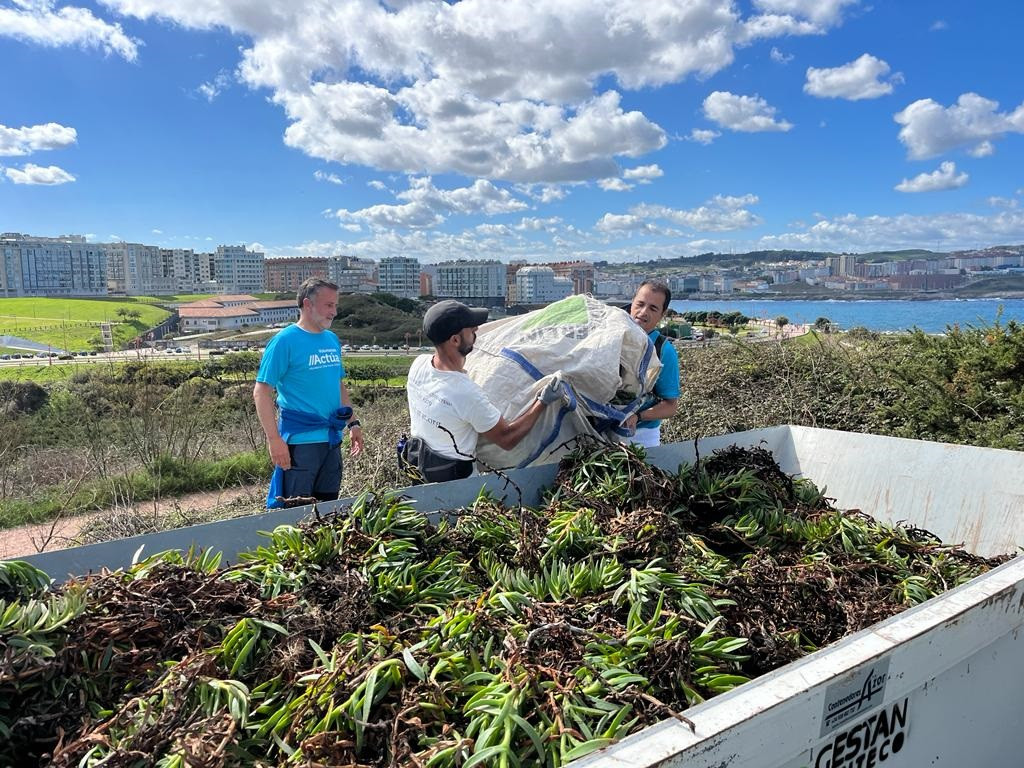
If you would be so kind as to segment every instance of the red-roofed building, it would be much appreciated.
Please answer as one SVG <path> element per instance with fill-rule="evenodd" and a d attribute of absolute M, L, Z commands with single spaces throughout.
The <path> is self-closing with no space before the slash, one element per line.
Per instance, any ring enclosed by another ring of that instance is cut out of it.
<path fill-rule="evenodd" d="M 225 295 L 197 301 L 178 307 L 179 327 L 182 332 L 201 332 L 236 329 L 249 326 L 266 326 L 295 321 L 298 316 L 298 309 L 294 300 L 272 301 L 261 301 L 249 295 Z"/>

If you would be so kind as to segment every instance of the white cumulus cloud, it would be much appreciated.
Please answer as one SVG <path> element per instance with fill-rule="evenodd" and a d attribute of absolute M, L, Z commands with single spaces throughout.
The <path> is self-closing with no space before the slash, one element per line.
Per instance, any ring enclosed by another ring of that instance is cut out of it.
<path fill-rule="evenodd" d="M 843 9 L 847 6 L 857 5 L 860 0 L 755 0 L 754 5 L 764 12 L 806 18 L 816 24 L 824 26 L 833 26 L 841 20 Z"/>
<path fill-rule="evenodd" d="M 987 204 L 995 208 L 1014 209 L 1018 207 L 1019 201 L 1015 198 L 1007 198 L 999 196 L 991 196 L 986 199 Z"/>
<path fill-rule="evenodd" d="M 787 248 L 816 250 L 857 251 L 920 248 L 924 244 L 940 243 L 943 249 L 976 247 L 979 242 L 1018 242 L 1024 239 L 1024 211 L 1013 210 L 987 215 L 964 213 L 951 213 L 932 215 L 899 214 L 894 216 L 846 214 L 821 220 L 804 230 L 762 237 L 753 245 L 759 248 L 770 249 Z"/>
<path fill-rule="evenodd" d="M 717 138 L 721 136 L 720 132 L 708 129 L 693 129 L 687 139 L 704 145 L 710 145 Z"/>
<path fill-rule="evenodd" d="M 656 164 L 651 164 L 623 170 L 623 178 L 642 184 L 650 183 L 654 179 L 662 177 L 664 174 L 663 170 Z"/>
<path fill-rule="evenodd" d="M 992 153 L 983 145 L 993 142 L 1008 133 L 1024 133 L 1024 102 L 1011 112 L 999 112 L 997 102 L 973 93 L 963 93 L 956 104 L 947 108 L 929 98 L 915 101 L 894 116 L 895 121 L 902 126 L 898 137 L 908 149 L 909 156 L 913 159 L 921 159 L 935 156 L 963 146 L 973 146 L 975 152 L 981 156 Z"/>
<path fill-rule="evenodd" d="M 475 226 L 475 231 L 484 236 L 491 237 L 499 237 L 506 238 L 515 236 L 513 230 L 506 225 L 500 224 L 490 224 L 486 223 Z"/>
<path fill-rule="evenodd" d="M 904 179 L 894 188 L 898 191 L 912 193 L 943 190 L 962 187 L 967 183 L 969 176 L 964 172 L 957 174 L 955 163 L 951 161 L 944 161 L 936 171 L 929 173 L 922 173 L 912 179 Z"/>
<path fill-rule="evenodd" d="M 208 101 L 212 103 L 222 92 L 228 88 L 233 80 L 231 73 L 225 70 L 220 70 L 212 80 L 204 83 L 197 87 L 196 92 Z"/>
<path fill-rule="evenodd" d="M 206 0 L 190 3 L 161 0 L 103 0 L 106 6 L 139 19 L 156 18 L 189 28 L 229 30 L 248 41 L 237 70 L 241 81 L 254 89 L 266 89 L 270 100 L 284 111 L 287 120 L 286 143 L 317 159 L 413 174 L 450 173 L 522 183 L 559 185 L 621 176 L 620 158 L 638 158 L 666 144 L 664 130 L 641 111 L 621 107 L 621 92 L 676 83 L 690 76 L 709 77 L 733 63 L 736 48 L 758 38 L 821 33 L 840 22 L 848 0 L 762 0 L 749 17 L 731 0 L 689 0 L 685 3 L 626 0 L 528 2 L 524 0 L 410 1 L 337 0 L 330 3 L 301 0 L 254 3 L 249 0 Z"/>
<path fill-rule="evenodd" d="M 609 233 L 620 231 L 663 231 L 657 222 L 662 221 L 699 232 L 735 230 L 757 226 L 762 220 L 746 207 L 759 202 L 757 195 L 748 194 L 743 196 L 733 196 L 717 195 L 694 209 L 678 209 L 662 205 L 642 204 L 633 207 L 628 214 L 605 214 L 594 227 L 599 231 Z"/>
<path fill-rule="evenodd" d="M 865 53 L 856 60 L 835 68 L 819 68 L 809 67 L 806 72 L 805 93 L 822 98 L 841 98 L 851 100 L 872 99 L 891 93 L 893 89 L 893 82 L 899 82 L 902 78 L 898 73 L 890 78 L 888 82 L 881 80 L 890 73 L 890 67 L 888 63 L 869 54 Z"/>
<path fill-rule="evenodd" d="M 597 181 L 600 188 L 606 191 L 628 191 L 633 189 L 634 185 L 627 182 L 620 178 L 613 178 L 609 179 L 601 179 Z"/>
<path fill-rule="evenodd" d="M 15 7 L 0 7 L 0 36 L 6 36 L 28 43 L 52 47 L 75 46 L 101 49 L 107 54 L 115 54 L 131 62 L 137 61 L 139 42 L 127 36 L 119 24 L 112 24 L 94 16 L 89 9 L 70 6 L 55 8 L 55 0 L 14 0 Z"/>
<path fill-rule="evenodd" d="M 620 214 L 607 213 L 596 223 L 595 230 L 611 234 L 634 233 L 632 232 L 660 234 L 659 228 L 643 215 L 633 214 Z"/>
<path fill-rule="evenodd" d="M 394 205 L 380 204 L 357 210 L 339 209 L 333 213 L 343 224 L 362 223 L 379 228 L 389 228 L 394 227 L 406 229 L 428 228 L 438 225 L 451 215 L 458 214 L 475 215 L 493 215 L 524 210 L 529 206 L 508 192 L 483 179 L 477 180 L 472 186 L 453 189 L 440 189 L 434 186 L 430 177 L 411 178 L 409 188 L 395 196 L 404 203 Z"/>
<path fill-rule="evenodd" d="M 343 185 L 344 181 L 336 174 L 318 170 L 313 173 L 314 177 L 317 181 L 321 181 L 337 185 Z"/>
<path fill-rule="evenodd" d="M 770 57 L 772 61 L 782 64 L 787 64 L 794 59 L 794 55 L 783 53 L 779 48 L 772 46 L 770 53 Z"/>
<path fill-rule="evenodd" d="M 35 151 L 61 149 L 74 145 L 77 140 L 77 131 L 73 128 L 52 122 L 44 124 L 11 128 L 0 125 L 0 156 L 21 156 L 30 154 Z"/>
<path fill-rule="evenodd" d="M 788 131 L 794 126 L 787 121 L 775 119 L 776 108 L 771 107 L 762 97 L 739 95 L 723 91 L 715 91 L 706 98 L 703 104 L 704 113 L 707 118 L 727 129 L 741 132 Z"/>
<path fill-rule="evenodd" d="M 75 181 L 77 177 L 54 165 L 44 167 L 29 163 L 21 169 L 10 167 L 3 169 L 6 176 L 16 184 L 35 185 L 58 185 Z"/>
<path fill-rule="evenodd" d="M 550 217 L 546 218 L 536 217 L 523 217 L 517 225 L 515 225 L 515 229 L 521 231 L 531 231 L 535 232 L 542 231 L 553 231 L 561 225 L 562 221 L 560 217 Z"/>
<path fill-rule="evenodd" d="M 991 141 L 985 140 L 968 150 L 968 154 L 976 158 L 981 158 L 991 156 L 995 151 L 995 146 Z"/>

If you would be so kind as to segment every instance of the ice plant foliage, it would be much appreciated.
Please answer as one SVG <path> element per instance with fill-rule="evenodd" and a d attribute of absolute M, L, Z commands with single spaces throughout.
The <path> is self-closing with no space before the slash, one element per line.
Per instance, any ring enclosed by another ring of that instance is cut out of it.
<path fill-rule="evenodd" d="M 977 558 L 919 529 L 881 524 L 859 511 L 837 511 L 811 482 L 787 477 L 765 450 L 728 449 L 672 474 L 648 466 L 640 448 L 582 444 L 565 460 L 539 508 L 508 507 L 486 495 L 434 526 L 395 492 L 367 492 L 341 514 L 275 530 L 236 564 L 223 568 L 216 553 L 164 552 L 123 571 L 99 573 L 54 588 L 46 575 L 22 562 L 0 562 L 0 763 L 71 766 L 257 766 L 286 765 L 558 767 L 668 716 L 686 721 L 685 709 L 973 577 L 1002 560 Z"/>

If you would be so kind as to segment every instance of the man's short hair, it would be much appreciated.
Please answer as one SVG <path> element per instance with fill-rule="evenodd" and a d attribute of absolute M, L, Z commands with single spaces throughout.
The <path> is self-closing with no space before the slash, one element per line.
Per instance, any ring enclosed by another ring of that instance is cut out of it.
<path fill-rule="evenodd" d="M 325 288 L 335 291 L 339 291 L 337 285 L 323 278 L 317 277 L 309 277 L 299 287 L 297 291 L 297 306 L 301 309 L 307 297 L 314 302 L 316 294 L 320 289 Z"/>
<path fill-rule="evenodd" d="M 668 285 L 663 281 L 655 279 L 645 279 L 640 285 L 637 290 L 646 286 L 654 291 L 662 293 L 665 297 L 664 305 L 662 309 L 663 313 L 667 311 L 672 299 L 671 291 Z"/>

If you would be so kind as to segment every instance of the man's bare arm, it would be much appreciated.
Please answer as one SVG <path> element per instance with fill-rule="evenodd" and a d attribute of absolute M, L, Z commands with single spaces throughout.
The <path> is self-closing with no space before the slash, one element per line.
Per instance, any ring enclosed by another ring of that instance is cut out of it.
<path fill-rule="evenodd" d="M 254 386 L 253 395 L 255 406 L 260 423 L 266 436 L 271 459 L 275 465 L 287 470 L 291 467 L 290 453 L 287 445 L 278 431 L 274 388 L 263 382 L 257 382 Z"/>

